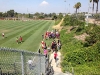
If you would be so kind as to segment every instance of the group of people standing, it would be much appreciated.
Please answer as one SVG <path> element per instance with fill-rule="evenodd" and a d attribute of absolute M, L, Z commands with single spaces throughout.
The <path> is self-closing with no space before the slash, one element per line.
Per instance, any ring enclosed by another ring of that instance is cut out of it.
<path fill-rule="evenodd" d="M 52 52 L 57 51 L 61 49 L 61 41 L 58 39 L 57 41 L 55 40 L 52 41 L 51 48 L 51 49 L 54 51 Z"/>
<path fill-rule="evenodd" d="M 23 42 L 23 40 L 22 36 L 18 37 L 20 38 L 16 37 L 16 43 L 18 44 Z M 5 34 L 3 33 L 2 32 L 2 37 L 5 38 Z"/>
<path fill-rule="evenodd" d="M 43 35 L 42 34 L 42 39 L 47 39 L 45 40 L 53 38 L 54 40 L 55 38 L 59 39 L 60 35 L 60 33 L 56 30 L 52 31 L 54 30 L 50 31 L 52 32 L 48 31 Z"/>
<path fill-rule="evenodd" d="M 41 46 L 43 50 L 45 56 L 47 57 L 49 51 L 50 53 L 50 51 L 54 52 L 54 58 L 56 61 L 57 55 L 57 50 L 58 52 L 61 48 L 60 34 L 57 30 L 52 31 L 54 30 L 50 31 L 52 32 L 47 31 L 43 36 L 42 34 L 42 39 Z M 47 43 L 42 40 L 44 39 L 48 40 L 46 39 L 50 40 L 48 39 L 53 39 L 52 43 L 49 45 L 45 44 Z"/>
<path fill-rule="evenodd" d="M 61 49 L 61 41 L 58 39 L 57 41 L 53 40 L 51 46 L 52 51 L 54 52 L 54 57 L 56 63 L 57 60 L 57 56 L 58 56 L 57 52 Z"/>
<path fill-rule="evenodd" d="M 16 39 L 17 44 L 18 44 L 23 42 L 23 39 L 21 35 L 19 38 L 17 36 Z"/>

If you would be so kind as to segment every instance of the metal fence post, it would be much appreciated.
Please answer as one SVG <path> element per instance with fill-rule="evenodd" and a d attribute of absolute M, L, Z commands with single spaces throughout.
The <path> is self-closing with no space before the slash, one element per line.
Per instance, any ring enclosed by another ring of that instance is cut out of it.
<path fill-rule="evenodd" d="M 0 67 L 0 75 L 2 75 L 2 71 Z"/>
<path fill-rule="evenodd" d="M 40 75 L 41 75 L 41 57 L 39 53 L 40 61 Z"/>
<path fill-rule="evenodd" d="M 72 66 L 72 75 L 74 75 L 74 70 Z"/>
<path fill-rule="evenodd" d="M 22 71 L 22 75 L 24 75 L 24 63 L 23 52 L 21 52 L 21 59 Z"/>
<path fill-rule="evenodd" d="M 0 56 L 2 59 L 0 59 L 0 61 L 4 61 L 0 64 L 0 75 L 4 74 L 3 73 L 3 71 L 7 71 L 7 73 L 15 74 L 18 75 L 16 74 L 21 75 L 27 75 L 25 74 L 30 75 L 41 75 L 41 74 L 45 75 L 45 68 L 46 70 L 45 66 L 45 62 L 48 62 L 45 60 L 45 56 L 43 54 L 39 53 L 32 52 L 21 50 L 6 48 L 0 48 Z M 29 58 L 30 56 L 33 60 L 33 63 L 32 70 L 30 70 L 28 64 L 27 66 L 27 61 Z M 2 55 L 1 55 L 2 53 L 4 58 L 6 57 L 8 58 L 4 59 L 3 60 Z M 9 64 L 9 62 L 10 60 L 11 62 L 10 63 L 12 64 Z M 7 67 L 6 65 L 7 63 Z M 8 56 L 10 57 L 7 57 Z"/>

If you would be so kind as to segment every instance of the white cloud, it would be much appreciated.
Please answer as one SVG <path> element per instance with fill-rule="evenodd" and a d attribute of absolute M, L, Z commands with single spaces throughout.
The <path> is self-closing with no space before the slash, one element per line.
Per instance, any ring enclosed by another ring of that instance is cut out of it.
<path fill-rule="evenodd" d="M 49 3 L 45 1 L 44 1 L 39 5 L 41 6 L 45 6 L 49 5 Z"/>

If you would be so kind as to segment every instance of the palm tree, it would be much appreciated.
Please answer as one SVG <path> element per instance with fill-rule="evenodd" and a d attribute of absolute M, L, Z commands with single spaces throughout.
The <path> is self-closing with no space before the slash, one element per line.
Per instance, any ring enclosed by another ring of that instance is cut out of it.
<path fill-rule="evenodd" d="M 77 15 L 77 10 L 81 7 L 81 3 L 79 2 L 78 2 L 74 5 L 74 8 L 76 8 L 76 13 Z"/>
<path fill-rule="evenodd" d="M 94 1 L 97 5 L 96 10 L 96 14 L 98 11 L 98 4 L 99 0 L 94 0 Z"/>
<path fill-rule="evenodd" d="M 90 3 L 93 2 L 92 12 L 94 12 L 94 3 L 96 3 L 97 4 L 96 11 L 97 14 L 98 10 L 98 5 L 99 0 L 90 0 Z"/>

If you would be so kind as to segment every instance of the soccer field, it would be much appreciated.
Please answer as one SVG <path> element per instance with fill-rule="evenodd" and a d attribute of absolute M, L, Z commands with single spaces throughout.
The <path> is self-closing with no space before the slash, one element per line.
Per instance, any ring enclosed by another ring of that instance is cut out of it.
<path fill-rule="evenodd" d="M 31 21 L 23 21 L 25 22 L 21 21 L 11 21 L 5 20 L 7 21 L 0 20 L 0 34 L 1 32 L 0 41 L 0 47 L 5 47 L 17 49 L 26 50 L 30 51 L 35 52 L 37 51 L 40 45 L 41 39 L 42 41 L 42 36 L 40 35 L 44 34 L 47 30 L 49 30 L 51 31 L 53 24 L 54 26 L 54 21 L 39 20 Z M 17 45 L 16 38 L 17 37 L 19 38 L 21 35 L 23 39 L 23 42 L 18 44 Z M 4 32 L 5 34 L 5 38 L 2 37 L 2 33 Z"/>

